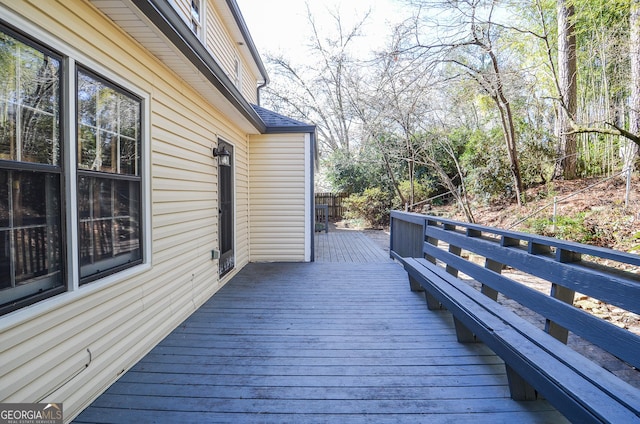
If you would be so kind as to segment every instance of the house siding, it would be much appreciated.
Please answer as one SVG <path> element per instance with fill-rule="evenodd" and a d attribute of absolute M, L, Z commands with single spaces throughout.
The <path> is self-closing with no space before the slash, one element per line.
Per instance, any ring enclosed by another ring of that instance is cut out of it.
<path fill-rule="evenodd" d="M 148 266 L 121 273 L 54 297 L 0 318 L 0 402 L 64 402 L 65 418 L 71 419 L 215 292 L 249 261 L 249 186 L 247 137 L 194 90 L 92 6 L 82 0 L 34 1 L 0 0 L 0 17 L 10 22 L 13 16 L 5 12 L 5 6 L 17 15 L 27 16 L 33 27 L 52 36 L 38 40 L 44 43 L 55 42 L 81 63 L 98 72 L 124 80 L 149 95 L 149 115 L 151 172 L 146 177 L 151 179 L 151 246 L 151 260 Z M 210 153 L 218 135 L 234 145 L 236 216 L 236 270 L 219 282 L 217 261 L 211 261 L 211 250 L 217 249 L 217 169 Z M 257 165 L 267 173 L 269 166 L 258 161 Z"/>
<path fill-rule="evenodd" d="M 203 21 L 202 33 L 198 35 L 202 42 L 216 59 L 226 74 L 232 82 L 236 80 L 235 67 L 235 60 L 239 60 L 241 73 L 238 88 L 247 101 L 257 103 L 257 82 L 263 78 L 259 74 L 254 74 L 238 47 L 237 42 L 226 27 L 216 6 L 216 2 L 201 0 L 201 13 Z M 170 3 L 189 27 L 191 18 L 191 0 L 170 0 Z"/>
<path fill-rule="evenodd" d="M 235 70 L 235 60 L 238 60 L 240 67 L 240 76 L 237 87 L 249 103 L 257 103 L 257 81 L 261 78 L 257 75 L 254 75 L 243 56 L 240 52 L 237 44 L 239 40 L 235 40 L 226 28 L 217 10 L 210 5 L 207 7 L 206 32 L 206 45 L 219 62 L 222 68 L 233 83 L 237 78 Z"/>
<path fill-rule="evenodd" d="M 250 136 L 250 174 L 251 212 L 250 231 L 251 239 L 250 250 L 252 262 L 273 261 L 302 261 L 309 260 L 309 247 L 305 237 L 309 227 L 307 217 L 308 206 L 305 202 L 308 173 L 305 167 L 305 156 L 308 151 L 306 134 L 271 134 L 269 135 Z"/>

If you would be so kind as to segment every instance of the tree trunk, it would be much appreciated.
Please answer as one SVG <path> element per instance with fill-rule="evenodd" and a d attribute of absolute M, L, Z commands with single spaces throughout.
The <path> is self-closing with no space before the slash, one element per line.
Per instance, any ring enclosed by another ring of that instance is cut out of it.
<path fill-rule="evenodd" d="M 502 76 L 498 62 L 498 58 L 491 49 L 487 48 L 487 52 L 492 62 L 493 69 L 495 76 L 494 92 L 491 95 L 499 111 L 510 164 L 510 169 L 514 182 L 514 189 L 518 206 L 522 206 L 524 198 L 524 187 L 521 176 L 517 151 L 517 136 L 515 128 L 514 120 L 510 104 L 504 93 L 504 89 L 502 81 Z"/>
<path fill-rule="evenodd" d="M 630 39 L 629 43 L 630 47 L 631 83 L 630 91 L 629 130 L 632 134 L 640 135 L 640 0 L 632 0 L 630 11 Z M 633 171 L 638 153 L 638 144 L 626 139 L 623 151 L 624 169 Z"/>
<path fill-rule="evenodd" d="M 576 179 L 577 175 L 577 135 L 572 132 L 577 110 L 577 71 L 576 48 L 575 19 L 575 10 L 573 5 L 569 4 L 569 0 L 558 0 L 558 73 L 561 102 L 558 113 L 557 131 L 559 140 L 554 178 Z"/>

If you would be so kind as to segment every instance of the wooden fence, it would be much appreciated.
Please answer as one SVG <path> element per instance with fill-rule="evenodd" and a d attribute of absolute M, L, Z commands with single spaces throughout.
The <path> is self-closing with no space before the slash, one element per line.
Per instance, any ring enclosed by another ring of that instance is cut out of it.
<path fill-rule="evenodd" d="M 343 219 L 346 209 L 343 205 L 344 199 L 346 199 L 349 195 L 345 193 L 340 193 L 336 194 L 332 193 L 315 193 L 315 205 L 327 205 L 328 209 L 329 219 Z"/>

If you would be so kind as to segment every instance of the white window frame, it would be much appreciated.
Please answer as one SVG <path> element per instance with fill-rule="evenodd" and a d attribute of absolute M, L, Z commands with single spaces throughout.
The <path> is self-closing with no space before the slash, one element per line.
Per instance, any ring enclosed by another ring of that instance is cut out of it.
<path fill-rule="evenodd" d="M 206 1 L 204 0 L 189 0 L 189 26 L 196 36 L 202 40 L 204 40 L 204 20 L 204 14 L 205 10 L 204 8 Z M 198 12 L 197 17 L 194 13 L 194 9 L 193 6 L 194 2 L 198 4 Z"/>
<path fill-rule="evenodd" d="M 242 63 L 238 55 L 236 55 L 234 59 L 234 82 L 237 88 L 242 91 Z"/>
<path fill-rule="evenodd" d="M 87 56 L 81 51 L 62 41 L 38 26 L 0 5 L 0 19 L 16 29 L 35 42 L 42 44 L 63 55 L 63 81 L 61 126 L 65 129 L 62 135 L 63 154 L 62 159 L 64 165 L 63 174 L 64 180 L 63 217 L 66 227 L 63 246 L 66 250 L 66 292 L 44 299 L 0 317 L 0 321 L 4 325 L 12 325 L 36 314 L 43 313 L 91 293 L 122 282 L 151 268 L 152 261 L 151 212 L 151 190 L 150 101 L 151 97 L 150 93 L 135 85 L 129 80 Z M 77 184 L 76 81 L 76 66 L 80 63 L 86 68 L 108 79 L 113 83 L 134 94 L 141 100 L 141 145 L 140 174 L 142 179 L 141 186 L 141 217 L 142 263 L 80 286 L 79 267 L 79 242 L 78 219 L 76 207 L 78 201 Z"/>

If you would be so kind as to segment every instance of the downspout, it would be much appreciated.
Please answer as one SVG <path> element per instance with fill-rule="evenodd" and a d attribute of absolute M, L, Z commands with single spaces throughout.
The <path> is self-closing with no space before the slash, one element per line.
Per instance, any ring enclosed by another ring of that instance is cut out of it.
<path fill-rule="evenodd" d="M 310 159 L 310 188 L 309 199 L 311 207 L 310 216 L 311 227 L 310 230 L 311 234 L 310 251 L 310 261 L 315 263 L 315 236 L 316 238 L 315 229 L 315 175 L 316 157 L 315 153 L 316 135 L 315 131 L 310 134 L 309 140 L 310 140 L 308 155 Z"/>
<path fill-rule="evenodd" d="M 257 99 L 257 104 L 258 106 L 262 106 L 261 103 L 261 99 L 260 95 L 261 89 L 265 87 L 268 83 L 268 79 L 265 78 L 262 83 L 257 86 L 257 91 L 256 95 Z"/>

